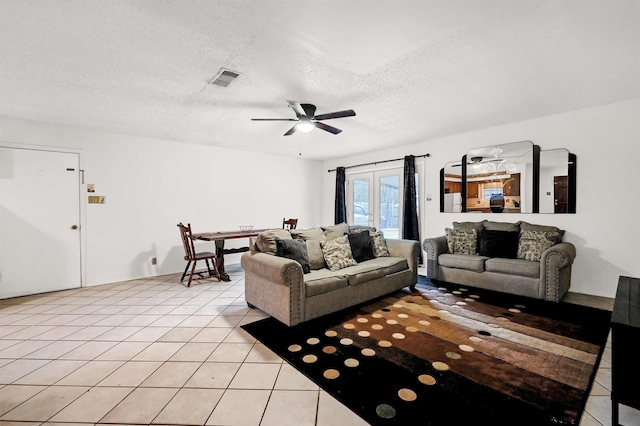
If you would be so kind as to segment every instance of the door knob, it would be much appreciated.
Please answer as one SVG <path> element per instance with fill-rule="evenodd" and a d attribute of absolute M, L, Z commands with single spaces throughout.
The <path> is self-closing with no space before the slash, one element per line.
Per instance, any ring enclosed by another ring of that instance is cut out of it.
<path fill-rule="evenodd" d="M 76 230 L 78 229 L 78 226 L 77 225 L 73 225 L 71 228 L 71 229 Z"/>

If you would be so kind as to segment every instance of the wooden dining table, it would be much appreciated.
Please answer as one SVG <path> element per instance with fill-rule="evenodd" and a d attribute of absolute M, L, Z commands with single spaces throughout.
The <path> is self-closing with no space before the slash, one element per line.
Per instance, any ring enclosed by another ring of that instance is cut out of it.
<path fill-rule="evenodd" d="M 254 229 L 245 231 L 242 230 L 234 231 L 208 232 L 192 234 L 192 240 L 213 241 L 215 245 L 216 261 L 216 266 L 220 274 L 221 281 L 230 281 L 229 275 L 225 273 L 224 264 L 224 255 L 227 254 L 241 253 L 249 250 L 248 246 L 244 247 L 225 249 L 224 246 L 226 240 L 248 238 L 254 237 L 267 230 L 268 229 Z"/>

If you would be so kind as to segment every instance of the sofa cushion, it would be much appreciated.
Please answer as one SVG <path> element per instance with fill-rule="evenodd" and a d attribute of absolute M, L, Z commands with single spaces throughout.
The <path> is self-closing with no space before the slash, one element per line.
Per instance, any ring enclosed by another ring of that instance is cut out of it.
<path fill-rule="evenodd" d="M 364 230 L 362 231 L 348 234 L 348 238 L 352 253 L 353 257 L 357 263 L 361 263 L 374 258 L 374 256 L 371 237 L 368 230 Z"/>
<path fill-rule="evenodd" d="M 288 239 L 282 239 L 276 238 L 275 240 L 277 248 L 275 255 L 281 257 L 283 257 L 294 260 L 301 264 L 304 274 L 310 273 L 310 269 L 306 243 L 304 240 Z"/>
<path fill-rule="evenodd" d="M 489 258 L 485 256 L 471 255 L 447 254 L 441 254 L 438 258 L 438 262 L 440 266 L 468 270 L 476 272 L 484 272 L 484 263 Z"/>
<path fill-rule="evenodd" d="M 258 235 L 256 239 L 256 246 L 261 252 L 273 255 L 275 255 L 277 248 L 275 240 L 276 238 L 283 239 L 293 239 L 289 231 L 290 230 L 280 229 L 272 229 L 263 232 Z"/>
<path fill-rule="evenodd" d="M 453 222 L 453 229 L 456 230 L 465 230 L 474 229 L 479 233 L 483 228 L 483 226 L 484 222 L 480 221 L 482 222 Z"/>
<path fill-rule="evenodd" d="M 359 232 L 368 231 L 371 233 L 378 231 L 375 227 L 371 227 L 362 225 L 349 225 L 349 229 L 348 233 L 354 233 Z"/>
<path fill-rule="evenodd" d="M 493 230 L 503 231 L 516 232 L 520 232 L 520 222 L 513 223 L 503 222 L 497 222 L 485 220 L 483 224 L 484 229 Z"/>
<path fill-rule="evenodd" d="M 320 242 L 325 261 L 328 267 L 332 272 L 349 266 L 353 266 L 357 264 L 352 254 L 347 235 L 342 236 L 334 239 L 330 239 Z"/>
<path fill-rule="evenodd" d="M 325 268 L 318 270 L 313 270 L 308 274 L 304 274 L 304 281 L 306 297 L 308 297 L 348 287 L 348 281 L 346 276 L 340 273 L 332 272 Z"/>
<path fill-rule="evenodd" d="M 519 238 L 519 232 L 484 229 L 480 232 L 479 241 L 479 254 L 483 256 L 513 259 L 517 258 Z"/>
<path fill-rule="evenodd" d="M 354 286 L 360 284 L 408 269 L 408 264 L 405 258 L 387 257 L 380 258 L 377 258 L 345 268 L 339 271 L 338 274 L 342 274 L 347 277 L 349 286 Z"/>
<path fill-rule="evenodd" d="M 529 277 L 536 278 L 540 278 L 540 264 L 541 263 L 522 259 L 491 258 L 485 261 L 485 270 L 488 272 L 495 272 Z"/>
<path fill-rule="evenodd" d="M 518 258 L 532 261 L 539 262 L 542 254 L 546 250 L 561 241 L 562 237 L 560 232 L 554 231 L 550 232 L 540 231 L 526 231 L 521 231 L 520 235 L 518 249 Z"/>
<path fill-rule="evenodd" d="M 390 256 L 384 235 L 382 231 L 378 231 L 376 232 L 370 232 L 373 248 L 373 252 L 375 257 L 385 257 Z"/>
<path fill-rule="evenodd" d="M 448 249 L 448 253 L 453 254 L 466 254 L 470 255 L 477 254 L 477 231 L 474 229 L 456 230 L 449 228 L 445 228 Z"/>
<path fill-rule="evenodd" d="M 564 235 L 565 231 L 553 226 L 540 225 L 532 224 L 522 221 L 520 224 L 520 230 L 534 231 L 549 232 L 559 232 L 562 237 Z"/>
<path fill-rule="evenodd" d="M 327 239 L 331 240 L 345 235 L 349 233 L 349 225 L 345 223 L 324 227 L 322 227 L 322 231 L 323 230 Z"/>
<path fill-rule="evenodd" d="M 320 244 L 320 241 L 327 240 L 323 230 L 319 228 L 303 229 L 297 229 L 291 230 L 291 236 L 295 239 L 301 239 L 306 241 L 310 269 L 314 270 L 324 268 L 326 267 L 326 265 Z"/>

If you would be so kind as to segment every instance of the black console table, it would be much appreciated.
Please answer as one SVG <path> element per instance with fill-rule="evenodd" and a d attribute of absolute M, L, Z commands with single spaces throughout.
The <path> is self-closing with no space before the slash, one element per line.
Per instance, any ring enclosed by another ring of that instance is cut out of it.
<path fill-rule="evenodd" d="M 623 404 L 640 410 L 640 392 L 638 388 L 638 381 L 640 377 L 640 367 L 635 347 L 640 339 L 640 279 L 620 275 L 611 319 L 612 335 L 612 388 L 611 392 L 612 408 L 612 425 L 619 426 L 619 403 Z"/>

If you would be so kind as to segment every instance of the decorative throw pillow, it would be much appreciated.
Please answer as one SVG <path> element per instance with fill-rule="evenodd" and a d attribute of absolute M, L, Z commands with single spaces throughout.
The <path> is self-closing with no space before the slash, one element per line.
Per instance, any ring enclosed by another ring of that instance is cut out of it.
<path fill-rule="evenodd" d="M 374 258 L 374 256 L 371 237 L 368 230 L 357 232 L 348 234 L 348 238 L 352 253 L 353 257 L 357 263 L 363 262 Z"/>
<path fill-rule="evenodd" d="M 382 231 L 379 231 L 370 233 L 373 247 L 373 253 L 375 257 L 386 257 L 390 256 L 384 235 Z"/>
<path fill-rule="evenodd" d="M 333 239 L 322 241 L 320 243 L 327 266 L 332 272 L 349 266 L 354 266 L 358 264 L 353 257 L 347 235 Z"/>
<path fill-rule="evenodd" d="M 449 228 L 445 228 L 448 248 L 448 252 L 454 254 L 462 254 L 473 255 L 477 254 L 477 232 L 475 229 L 455 230 Z"/>
<path fill-rule="evenodd" d="M 306 242 L 302 240 L 288 239 L 282 239 L 276 238 L 275 241 L 277 248 L 275 255 L 281 257 L 283 257 L 294 260 L 301 264 L 304 274 L 310 273 L 310 269 Z"/>
<path fill-rule="evenodd" d="M 327 239 L 331 240 L 345 235 L 349 233 L 349 225 L 345 223 L 340 224 L 334 225 L 326 227 L 322 227 L 322 231 L 323 230 Z"/>
<path fill-rule="evenodd" d="M 482 256 L 513 259 L 517 258 L 519 243 L 519 232 L 483 229 L 480 233 L 480 245 L 479 254 Z"/>
<path fill-rule="evenodd" d="M 312 270 L 322 269 L 326 267 L 326 265 L 320 244 L 320 241 L 323 241 L 327 239 L 322 229 L 318 227 L 319 228 L 301 229 L 297 229 L 291 230 L 291 234 L 294 239 L 304 240 L 307 245 L 307 250 L 309 258 L 309 265 Z"/>
<path fill-rule="evenodd" d="M 256 240 L 256 245 L 259 250 L 264 253 L 268 254 L 275 255 L 277 249 L 275 240 L 276 238 L 283 239 L 290 239 L 292 238 L 289 230 L 279 229 L 272 229 L 263 232 L 259 234 Z"/>
<path fill-rule="evenodd" d="M 560 242 L 562 237 L 560 232 L 554 231 L 530 231 L 524 230 L 520 234 L 517 257 L 520 259 L 524 259 L 539 262 L 543 252 L 554 245 Z"/>

